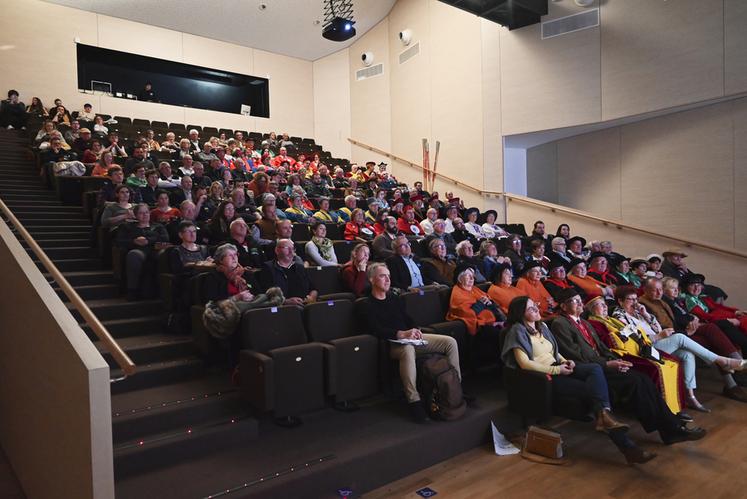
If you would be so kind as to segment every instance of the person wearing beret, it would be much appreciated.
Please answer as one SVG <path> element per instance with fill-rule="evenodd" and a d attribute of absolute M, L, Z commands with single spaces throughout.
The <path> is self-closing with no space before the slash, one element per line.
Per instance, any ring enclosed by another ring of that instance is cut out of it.
<path fill-rule="evenodd" d="M 508 313 L 509 306 L 513 299 L 520 296 L 525 296 L 524 293 L 513 285 L 513 274 L 512 267 L 509 262 L 504 262 L 495 267 L 491 276 L 492 283 L 487 292 L 488 295 L 504 313 Z"/>
<path fill-rule="evenodd" d="M 685 423 L 671 411 L 651 379 L 644 374 L 631 369 L 632 363 L 622 359 L 602 342 L 592 325 L 581 317 L 583 310 L 583 302 L 575 290 L 565 290 L 560 299 L 561 314 L 552 322 L 551 330 L 558 344 L 559 351 L 562 356 L 577 363 L 591 363 L 599 365 L 603 370 L 610 390 L 614 395 L 613 400 L 621 401 L 636 417 L 646 432 L 658 431 L 663 442 L 667 444 L 689 440 L 696 440 L 705 436 L 706 431 L 699 428 L 688 428 Z"/>
<path fill-rule="evenodd" d="M 688 312 L 693 314 L 705 321 L 717 323 L 720 321 L 726 321 L 737 327 L 745 334 L 747 334 L 747 311 L 741 310 L 718 303 L 715 300 L 704 293 L 705 277 L 701 274 L 690 273 L 680 278 L 680 283 L 683 292 L 685 304 Z"/>
<path fill-rule="evenodd" d="M 550 294 L 556 302 L 558 301 L 559 293 L 566 289 L 576 289 L 583 300 L 586 301 L 587 297 L 586 293 L 579 287 L 568 280 L 566 272 L 566 265 L 564 261 L 559 258 L 551 258 L 548 266 L 549 270 L 549 275 L 543 282 L 544 287 Z"/>
<path fill-rule="evenodd" d="M 471 234 L 479 241 L 483 240 L 489 237 L 487 235 L 482 229 L 482 226 L 477 223 L 478 218 L 480 214 L 478 208 L 472 207 L 467 209 L 465 213 L 465 220 L 464 224 L 467 231 Z"/>
<path fill-rule="evenodd" d="M 491 209 L 486 211 L 484 215 L 486 221 L 482 225 L 482 229 L 486 236 L 486 237 L 491 239 L 498 238 L 504 238 L 509 236 L 509 233 L 495 223 L 497 219 L 497 212 Z"/>
<path fill-rule="evenodd" d="M 646 260 L 642 258 L 639 257 L 631 259 L 630 264 L 630 273 L 636 277 L 641 283 L 642 286 L 648 278 L 657 276 L 653 275 L 648 275 L 648 264 Z"/>
<path fill-rule="evenodd" d="M 614 286 L 618 284 L 617 278 L 609 271 L 610 265 L 610 259 L 616 256 L 599 252 L 590 254 L 588 262 L 588 275 L 607 286 Z"/>
<path fill-rule="evenodd" d="M 596 296 L 601 296 L 610 299 L 614 296 L 614 288 L 599 281 L 588 275 L 585 261 L 580 259 L 573 259 L 567 266 L 569 274 L 567 278 L 571 283 L 582 289 L 588 298 Z"/>
<path fill-rule="evenodd" d="M 609 263 L 612 267 L 614 277 L 619 285 L 630 285 L 639 289 L 642 285 L 641 279 L 631 271 L 631 259 L 620 255 L 621 256 L 609 259 Z"/>
<path fill-rule="evenodd" d="M 684 260 L 688 255 L 681 249 L 676 247 L 668 249 L 662 253 L 663 259 L 660 270 L 664 276 L 673 277 L 679 280 L 684 290 L 684 285 L 682 285 L 682 279 L 687 276 L 695 273 L 688 268 Z M 703 284 L 703 292 L 717 302 L 722 303 L 728 296 L 722 289 L 716 286 Z"/>
<path fill-rule="evenodd" d="M 688 392 L 688 406 L 700 412 L 711 412 L 697 400 L 694 391 L 697 385 L 696 381 L 695 356 L 709 365 L 714 365 L 725 370 L 744 370 L 747 365 L 747 361 L 718 355 L 712 351 L 705 348 L 686 335 L 680 334 L 674 334 L 674 328 L 663 328 L 654 315 L 649 313 L 644 305 L 639 303 L 636 289 L 631 286 L 620 286 L 615 291 L 615 296 L 618 306 L 613 313 L 613 317 L 626 325 L 632 326 L 638 334 L 646 334 L 656 349 L 673 355 L 680 359 L 683 366 L 684 382 Z"/>
<path fill-rule="evenodd" d="M 525 295 L 530 297 L 538 306 L 543 319 L 551 316 L 555 313 L 556 303 L 550 294 L 543 285 L 541 280 L 542 274 L 540 261 L 533 260 L 526 263 L 523 270 L 523 274 L 516 283 L 516 288 Z"/>
<path fill-rule="evenodd" d="M 451 297 L 449 301 L 449 310 L 446 315 L 446 321 L 462 321 L 467 328 L 467 332 L 475 337 L 479 332 L 481 336 L 487 336 L 495 340 L 495 348 L 498 349 L 498 336 L 501 326 L 506 318 L 486 293 L 475 285 L 475 269 L 472 265 L 461 263 L 454 270 L 454 286 L 451 291 Z"/>
<path fill-rule="evenodd" d="M 566 248 L 567 255 L 571 258 L 579 258 L 583 260 L 588 260 L 589 253 L 585 249 L 587 242 L 583 237 L 577 236 L 573 236 L 566 241 Z"/>

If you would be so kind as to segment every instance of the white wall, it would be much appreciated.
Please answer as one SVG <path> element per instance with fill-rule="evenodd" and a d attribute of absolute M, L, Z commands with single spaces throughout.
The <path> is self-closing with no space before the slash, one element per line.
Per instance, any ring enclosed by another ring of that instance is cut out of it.
<path fill-rule="evenodd" d="M 349 52 L 347 48 L 313 62 L 314 116 L 314 126 L 315 140 L 319 143 L 324 145 L 325 149 L 331 151 L 334 157 L 351 158 L 351 143 L 347 140 L 351 135 L 351 93 L 349 79 L 350 68 Z"/>

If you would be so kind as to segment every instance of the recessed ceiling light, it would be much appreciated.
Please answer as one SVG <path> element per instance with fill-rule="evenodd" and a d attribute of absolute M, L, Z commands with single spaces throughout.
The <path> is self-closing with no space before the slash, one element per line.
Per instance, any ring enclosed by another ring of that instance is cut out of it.
<path fill-rule="evenodd" d="M 321 21 L 317 19 L 318 20 L 314 20 L 313 23 L 316 26 L 322 23 L 321 22 Z"/>

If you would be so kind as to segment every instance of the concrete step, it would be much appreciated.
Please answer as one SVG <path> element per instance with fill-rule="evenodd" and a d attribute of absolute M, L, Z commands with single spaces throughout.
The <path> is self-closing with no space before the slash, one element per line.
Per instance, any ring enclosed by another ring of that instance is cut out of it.
<path fill-rule="evenodd" d="M 116 299 L 87 300 L 86 304 L 100 321 L 134 318 L 145 316 L 162 315 L 166 314 L 165 306 L 163 302 L 159 300 L 135 301 L 127 301 L 122 298 L 114 298 Z M 68 307 L 79 322 L 83 319 L 72 304 L 68 304 Z"/>
<path fill-rule="evenodd" d="M 131 391 L 193 379 L 205 373 L 204 361 L 196 357 L 185 357 L 158 363 L 139 365 L 137 374 L 112 384 L 111 389 L 113 394 Z M 112 369 L 110 375 L 114 378 L 124 375 L 120 369 Z"/>
<path fill-rule="evenodd" d="M 117 342 L 137 365 L 144 365 L 187 357 L 196 354 L 194 343 L 190 336 L 177 335 L 161 333 L 138 336 L 134 336 L 118 339 Z M 116 363 L 111 355 L 100 341 L 94 343 L 111 367 L 116 368 Z"/>
<path fill-rule="evenodd" d="M 120 297 L 120 292 L 119 287 L 115 284 L 97 284 L 95 285 L 75 286 L 74 288 L 78 295 L 84 300 L 91 300 L 114 299 Z M 63 301 L 67 302 L 69 300 L 58 286 L 52 286 Z"/>
<path fill-rule="evenodd" d="M 142 315 L 134 318 L 110 320 L 101 321 L 103 325 L 112 336 L 117 339 L 140 335 L 159 334 L 164 332 L 166 318 L 161 315 L 143 316 Z M 95 341 L 97 338 L 91 329 L 87 324 L 81 323 L 80 325 L 89 338 Z"/>

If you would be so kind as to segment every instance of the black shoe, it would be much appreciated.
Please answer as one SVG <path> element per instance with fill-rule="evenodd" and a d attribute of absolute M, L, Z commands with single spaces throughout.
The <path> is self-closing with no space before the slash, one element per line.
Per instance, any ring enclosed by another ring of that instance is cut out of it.
<path fill-rule="evenodd" d="M 684 412 L 680 412 L 676 415 L 680 421 L 684 423 L 690 423 L 694 421 L 694 418 L 688 414 Z"/>
<path fill-rule="evenodd" d="M 415 423 L 422 424 L 428 422 L 429 420 L 428 416 L 425 410 L 421 401 L 416 401 L 414 402 L 410 402 L 408 405 L 411 417 Z"/>
<path fill-rule="evenodd" d="M 683 425 L 677 429 L 673 434 L 661 437 L 665 444 L 670 445 L 681 442 L 698 440 L 703 438 L 707 433 L 705 429 L 697 427 L 690 428 Z"/>
<path fill-rule="evenodd" d="M 647 451 L 636 446 L 637 447 L 633 447 L 621 449 L 621 451 L 625 457 L 626 461 L 629 465 L 636 464 L 643 464 L 657 457 L 658 454 Z"/>

